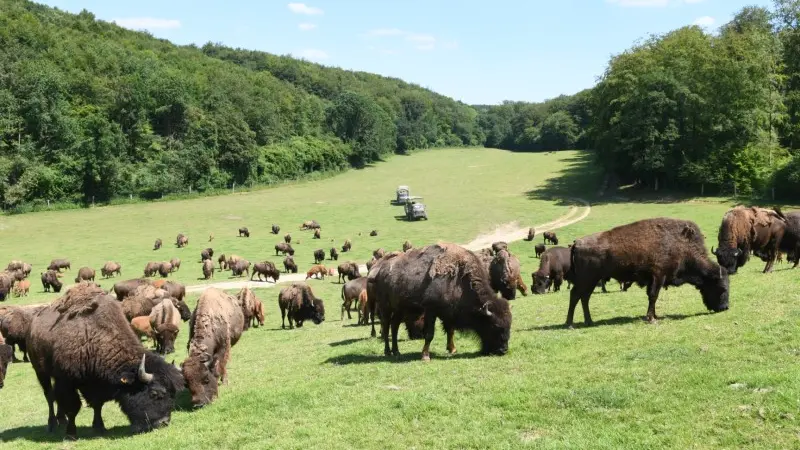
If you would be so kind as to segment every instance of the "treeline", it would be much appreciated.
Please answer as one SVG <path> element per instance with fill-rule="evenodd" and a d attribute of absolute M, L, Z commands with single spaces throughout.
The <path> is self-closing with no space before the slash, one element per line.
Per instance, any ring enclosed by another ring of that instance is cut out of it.
<path fill-rule="evenodd" d="M 329 68 L 291 58 L 224 48 L 216 45 L 182 47 L 96 19 L 90 12 L 71 14 L 24 0 L 0 0 L 0 202 L 5 209 L 26 207 L 47 201 L 91 203 L 131 196 L 153 198 L 169 193 L 206 190 L 295 179 L 317 172 L 337 171 L 375 161 L 386 154 L 423 148 L 482 144 L 483 140 L 472 107 L 399 80 Z"/>
<path fill-rule="evenodd" d="M 786 199 L 800 199 L 800 2 L 793 0 L 775 0 L 774 8 L 746 7 L 714 34 L 693 25 L 651 38 L 612 59 L 605 73 L 595 87 L 571 97 L 562 97 L 540 104 L 508 102 L 496 107 L 482 108 L 479 121 L 486 138 L 486 145 L 519 150 L 553 150 L 567 148 L 586 148 L 594 150 L 596 161 L 617 184 L 635 184 L 652 189 L 667 187 L 708 194 L 770 196 Z"/>

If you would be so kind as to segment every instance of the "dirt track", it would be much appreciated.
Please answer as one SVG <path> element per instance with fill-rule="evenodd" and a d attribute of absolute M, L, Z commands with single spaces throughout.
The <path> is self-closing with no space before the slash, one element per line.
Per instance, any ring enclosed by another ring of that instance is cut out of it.
<path fill-rule="evenodd" d="M 528 227 L 521 227 L 518 222 L 513 222 L 497 227 L 494 232 L 482 235 L 471 242 L 462 246 L 468 249 L 474 251 L 490 247 L 493 242 L 501 241 L 510 242 L 518 241 L 527 237 Z M 535 226 L 537 236 L 546 231 L 551 231 L 571 225 L 585 219 L 591 212 L 591 207 L 589 203 L 581 199 L 573 199 L 584 205 L 581 207 L 573 206 L 566 215 L 560 217 L 553 221 Z M 236 290 L 246 287 L 253 289 L 271 288 L 276 284 L 269 282 L 261 282 L 245 280 L 238 280 L 197 285 L 187 286 L 186 291 L 190 293 L 195 292 L 201 292 L 210 287 L 226 290 Z M 282 274 L 278 284 L 301 281 L 305 281 L 305 274 L 300 273 L 296 274 Z M 366 266 L 362 265 L 360 270 L 366 274 Z"/>

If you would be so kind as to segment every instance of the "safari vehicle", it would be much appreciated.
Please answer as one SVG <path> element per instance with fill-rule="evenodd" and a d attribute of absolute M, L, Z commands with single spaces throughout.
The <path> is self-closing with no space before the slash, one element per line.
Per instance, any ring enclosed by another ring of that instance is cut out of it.
<path fill-rule="evenodd" d="M 414 200 L 408 199 L 406 202 L 404 207 L 407 220 L 411 221 L 415 221 L 421 218 L 428 220 L 426 209 L 425 205 Z M 421 199 L 421 197 L 416 197 L 416 199 Z"/>
<path fill-rule="evenodd" d="M 410 197 L 410 190 L 408 186 L 402 185 L 397 188 L 396 193 L 396 204 L 400 205 L 405 204 Z"/>

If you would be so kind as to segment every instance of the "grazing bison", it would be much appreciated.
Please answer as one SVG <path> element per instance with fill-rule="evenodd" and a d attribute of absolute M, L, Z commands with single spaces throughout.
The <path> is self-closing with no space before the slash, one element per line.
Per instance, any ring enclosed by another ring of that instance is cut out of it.
<path fill-rule="evenodd" d="M 118 300 L 121 301 L 125 298 L 133 293 L 139 286 L 147 285 L 151 284 L 149 280 L 141 278 L 137 279 L 122 281 L 118 282 L 113 285 L 113 290 Z"/>
<path fill-rule="evenodd" d="M 156 352 L 163 355 L 174 353 L 174 345 L 178 335 L 181 320 L 181 316 L 179 311 L 172 301 L 166 300 L 154 306 L 148 317 L 156 343 Z"/>
<path fill-rule="evenodd" d="M 75 277 L 75 282 L 78 283 L 82 281 L 95 281 L 95 270 L 91 268 L 87 267 L 81 267 L 76 278 Z"/>
<path fill-rule="evenodd" d="M 547 244 L 548 242 L 552 244 L 553 245 L 558 245 L 558 239 L 555 232 L 543 232 L 544 243 Z"/>
<path fill-rule="evenodd" d="M 246 275 L 250 276 L 250 271 L 249 271 L 251 264 L 248 260 L 240 259 L 234 263 L 231 267 L 232 277 L 241 277 Z"/>
<path fill-rule="evenodd" d="M 121 266 L 119 263 L 112 261 L 107 261 L 101 269 L 101 275 L 105 278 L 109 278 L 115 275 L 121 275 Z"/>
<path fill-rule="evenodd" d="M 747 208 L 738 206 L 725 213 L 718 234 L 718 247 L 712 250 L 719 264 L 725 268 L 729 274 L 735 274 L 749 259 L 751 252 L 762 254 L 767 262 L 764 273 L 771 271 L 786 227 L 785 217 L 778 212 L 755 207 Z"/>
<path fill-rule="evenodd" d="M 186 295 L 186 286 L 178 282 L 172 281 L 166 281 L 161 285 L 156 287 L 158 287 L 165 290 L 169 295 L 171 297 L 178 300 L 179 302 L 183 303 Z M 188 306 L 185 310 L 179 305 L 177 305 L 181 311 L 182 316 L 184 321 L 189 320 L 190 311 L 188 310 Z M 160 282 L 164 280 L 159 280 Z"/>
<path fill-rule="evenodd" d="M 188 237 L 181 233 L 177 235 L 176 240 L 176 245 L 178 248 L 182 248 L 188 245 L 189 241 Z"/>
<path fill-rule="evenodd" d="M 164 278 L 168 277 L 169 275 L 173 270 L 173 266 L 171 263 L 167 262 L 160 262 L 158 268 L 158 272 L 161 277 Z"/>
<path fill-rule="evenodd" d="M 374 237 L 378 236 L 378 231 L 376 230 L 372 230 L 370 233 L 371 238 L 372 237 Z"/>
<path fill-rule="evenodd" d="M 245 237 L 249 238 L 250 237 L 250 233 L 247 227 L 240 227 L 238 231 L 239 234 L 238 237 Z"/>
<path fill-rule="evenodd" d="M 314 220 L 309 220 L 311 221 L 306 221 L 301 225 L 300 229 L 302 230 L 306 230 L 317 229 L 321 228 L 319 223 Z"/>
<path fill-rule="evenodd" d="M 162 246 L 162 240 L 159 238 L 155 240 L 155 241 L 153 249 L 154 251 L 159 250 Z"/>
<path fill-rule="evenodd" d="M 220 272 L 221 271 L 229 269 L 228 268 L 226 255 L 225 254 L 221 254 L 218 259 L 219 267 Z"/>
<path fill-rule="evenodd" d="M 254 302 L 255 311 L 255 315 L 252 319 L 252 327 L 264 326 L 264 317 L 263 304 L 260 300 L 256 299 Z"/>
<path fill-rule="evenodd" d="M 279 306 L 281 310 L 282 320 L 282 329 L 285 328 L 285 320 L 288 315 L 289 328 L 293 330 L 295 322 L 298 327 L 302 327 L 304 320 L 310 320 L 318 325 L 325 320 L 324 301 L 315 297 L 310 287 L 304 283 L 293 283 L 293 284 L 281 290 L 279 294 Z"/>
<path fill-rule="evenodd" d="M 532 289 L 534 294 L 545 294 L 552 286 L 553 292 L 558 292 L 562 284 L 565 279 L 571 282 L 573 276 L 570 271 L 572 263 L 571 260 L 571 249 L 557 246 L 549 249 L 542 254 L 539 269 L 532 274 Z"/>
<path fill-rule="evenodd" d="M 212 261 L 210 260 L 206 260 L 203 262 L 203 266 L 202 270 L 204 279 L 207 280 L 213 278 L 214 270 L 215 272 L 215 267 Z"/>
<path fill-rule="evenodd" d="M 502 297 L 508 300 L 515 300 L 517 289 L 524 296 L 528 296 L 528 290 L 522 279 L 519 260 L 513 255 L 505 249 L 501 249 L 497 253 L 489 265 L 490 283 L 493 290 L 500 293 Z"/>
<path fill-rule="evenodd" d="M 262 282 L 262 276 L 264 276 L 264 281 L 268 281 L 271 277 L 276 284 L 280 277 L 280 272 L 272 262 L 268 261 L 264 261 L 259 263 L 254 264 L 251 278 L 251 282 L 254 276 L 258 275 L 258 280 Z"/>
<path fill-rule="evenodd" d="M 330 260 L 337 261 L 338 261 L 339 254 L 337 249 L 334 247 L 332 247 L 329 252 L 330 258 Z"/>
<path fill-rule="evenodd" d="M 23 278 L 27 278 L 30 274 L 32 270 L 32 265 L 23 261 L 13 260 L 8 265 L 6 269 L 7 272 L 14 272 L 18 271 L 23 274 Z"/>
<path fill-rule="evenodd" d="M 49 406 L 48 431 L 55 431 L 57 424 L 66 418 L 66 436 L 76 438 L 75 418 L 81 406 L 80 392 L 88 405 L 94 409 L 93 429 L 98 432 L 106 431 L 100 411 L 106 402 L 115 400 L 129 420 L 134 434 L 168 425 L 177 392 L 183 389 L 184 382 L 178 369 L 159 356 L 146 351 L 123 315 L 121 305 L 98 287 L 90 284 L 83 284 L 73 288 L 34 317 L 28 339 L 28 345 L 32 364 Z M 58 403 L 58 418 L 54 411 L 54 403 Z"/>
<path fill-rule="evenodd" d="M 60 269 L 71 270 L 71 265 L 69 260 L 65 259 L 53 259 L 50 263 L 47 270 L 62 271 Z"/>
<path fill-rule="evenodd" d="M 140 338 L 144 337 L 151 340 L 155 343 L 156 339 L 150 320 L 150 316 L 141 316 L 137 317 L 134 317 L 130 322 L 132 328 L 136 335 Z"/>
<path fill-rule="evenodd" d="M 489 275 L 481 260 L 474 253 L 452 244 L 439 244 L 411 250 L 406 253 L 392 253 L 381 260 L 368 274 L 367 290 L 370 301 L 374 298 L 372 325 L 374 334 L 374 310 L 377 306 L 381 314 L 381 330 L 385 345 L 385 355 L 398 354 L 397 333 L 400 325 L 408 315 L 420 317 L 424 314 L 423 327 L 425 342 L 422 352 L 422 360 L 430 360 L 429 347 L 434 335 L 436 318 L 441 319 L 448 336 L 448 352 L 455 353 L 454 330 L 474 330 L 481 339 L 483 354 L 505 354 L 508 349 L 512 316 L 507 300 L 497 298 L 489 282 Z M 389 347 L 389 326 L 392 330 L 392 348 Z"/>
<path fill-rule="evenodd" d="M 284 242 L 287 244 L 291 244 L 292 238 L 291 234 L 287 233 L 284 237 Z"/>
<path fill-rule="evenodd" d="M 535 248 L 535 254 L 537 258 L 541 258 L 542 254 L 546 252 L 546 248 L 545 244 L 536 244 L 534 250 Z"/>
<path fill-rule="evenodd" d="M 695 222 L 666 218 L 644 220 L 621 226 L 576 240 L 571 250 L 573 285 L 571 292 L 566 326 L 572 327 L 575 306 L 581 300 L 586 324 L 591 325 L 592 321 L 589 309 L 589 300 L 596 285 L 603 279 L 614 278 L 622 282 L 635 282 L 641 286 L 646 286 L 649 302 L 647 318 L 651 323 L 657 319 L 655 304 L 662 287 L 677 286 L 687 283 L 694 285 L 700 291 L 703 302 L 708 309 L 717 312 L 728 310 L 729 285 L 728 272 L 708 258 L 703 235 Z"/>
<path fill-rule="evenodd" d="M 174 257 L 170 260 L 169 264 L 170 263 L 172 267 L 170 272 L 174 272 L 180 270 L 181 262 L 180 258 Z"/>
<path fill-rule="evenodd" d="M 149 316 L 153 308 L 170 295 L 166 290 L 158 288 L 148 284 L 137 287 L 135 290 L 122 300 L 122 310 L 128 322 L 134 317 L 145 316 Z"/>
<path fill-rule="evenodd" d="M 307 272 L 307 276 L 306 279 L 313 278 L 319 278 L 323 280 L 327 274 L 328 275 L 333 276 L 333 269 L 329 269 L 320 264 L 312 266 Z"/>
<path fill-rule="evenodd" d="M 407 252 L 413 248 L 413 246 L 410 241 L 406 240 L 403 245 L 402 248 L 403 252 Z"/>
<path fill-rule="evenodd" d="M 359 277 L 349 281 L 342 286 L 341 296 L 343 301 L 340 320 L 343 320 L 346 310 L 349 321 L 352 318 L 350 313 L 353 302 L 357 302 L 362 291 L 366 291 L 367 277 Z M 361 312 L 359 309 L 359 325 L 361 322 Z"/>
<path fill-rule="evenodd" d="M 30 280 L 25 279 L 18 282 L 17 283 L 14 288 L 14 291 L 17 297 L 27 296 L 29 292 L 31 284 Z"/>
<path fill-rule="evenodd" d="M 243 329 L 248 330 L 254 320 L 259 314 L 259 306 L 261 303 L 256 297 L 252 290 L 245 287 L 237 294 L 236 301 L 242 310 L 244 321 Z M 261 311 L 260 323 L 263 324 L 263 311 Z"/>
<path fill-rule="evenodd" d="M 217 396 L 219 381 L 227 384 L 227 367 L 230 357 L 231 347 L 237 343 L 243 332 L 245 323 L 241 307 L 237 303 L 237 299 L 216 288 L 209 288 L 201 294 L 191 319 L 188 349 L 188 356 L 182 364 L 182 371 L 191 395 L 192 404 L 196 409 L 212 402 Z"/>
<path fill-rule="evenodd" d="M 501 241 L 497 241 L 499 242 L 494 242 L 491 247 L 493 254 L 496 254 L 502 250 L 507 250 L 508 246 L 507 242 Z"/>
<path fill-rule="evenodd" d="M 296 273 L 298 272 L 298 268 L 296 263 L 291 255 L 287 255 L 284 259 L 283 263 L 285 270 L 286 273 Z"/>
<path fill-rule="evenodd" d="M 535 237 L 535 228 L 531 227 L 532 228 L 529 228 L 527 236 L 525 239 L 527 241 L 533 241 Z"/>
<path fill-rule="evenodd" d="M 49 270 L 41 274 L 41 281 L 45 292 L 50 292 L 51 288 L 54 293 L 59 293 L 63 285 L 59 278 L 59 273 L 53 270 Z"/>
<path fill-rule="evenodd" d="M 325 260 L 325 253 L 323 249 L 318 249 L 314 251 L 314 264 L 318 264 L 323 261 Z"/>
<path fill-rule="evenodd" d="M 316 228 L 313 235 L 313 239 L 321 239 L 321 229 L 317 228 L 317 230 Z"/>
<path fill-rule="evenodd" d="M 272 234 L 278 235 L 280 231 L 280 226 L 279 226 L 276 224 L 272 224 L 271 228 Z"/>
<path fill-rule="evenodd" d="M 201 261 L 211 260 L 214 254 L 214 252 L 212 248 L 207 248 L 202 251 L 201 252 Z M 223 260 L 224 262 L 224 257 Z"/>
<path fill-rule="evenodd" d="M 357 278 L 361 277 L 360 271 L 358 263 L 350 261 L 338 265 L 337 271 L 338 273 L 338 279 L 339 283 L 343 283 L 345 279 L 349 280 L 353 280 Z"/>
<path fill-rule="evenodd" d="M 161 264 L 160 262 L 148 262 L 145 267 L 143 271 L 143 274 L 145 278 L 150 277 L 152 277 L 159 271 Z"/>
<path fill-rule="evenodd" d="M 376 260 L 380 259 L 386 255 L 386 253 L 384 249 L 382 248 L 380 248 L 373 251 L 373 258 L 377 259 Z"/>
<path fill-rule="evenodd" d="M 24 306 L 12 306 L 0 308 L 0 334 L 5 339 L 5 343 L 13 348 L 11 356 L 13 362 L 20 362 L 13 350 L 16 345 L 22 353 L 24 363 L 29 361 L 26 339 L 30 330 L 30 326 L 34 316 L 47 305 L 28 305 Z"/>
<path fill-rule="evenodd" d="M 235 263 L 242 259 L 239 255 L 237 255 L 233 254 L 228 257 L 226 262 L 228 269 L 233 270 L 232 268 Z"/>
<path fill-rule="evenodd" d="M 293 256 L 295 252 L 291 245 L 287 243 L 279 243 L 275 245 L 275 252 L 277 257 L 279 254 L 287 255 L 287 254 Z"/>
<path fill-rule="evenodd" d="M 342 252 L 345 253 L 350 251 L 352 247 L 352 244 L 350 240 L 345 240 L 344 244 L 342 246 Z"/>

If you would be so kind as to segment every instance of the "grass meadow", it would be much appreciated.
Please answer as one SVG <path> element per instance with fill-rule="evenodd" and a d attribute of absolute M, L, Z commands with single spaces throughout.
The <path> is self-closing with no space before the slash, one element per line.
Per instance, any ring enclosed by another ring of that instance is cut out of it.
<path fill-rule="evenodd" d="M 327 302 L 325 323 L 281 331 L 276 288 L 255 291 L 265 304 L 266 326 L 248 331 L 233 349 L 228 385 L 220 388 L 220 398 L 202 410 L 192 411 L 184 394 L 168 428 L 143 435 L 130 436 L 127 420 L 111 402 L 103 411 L 110 434 L 97 438 L 90 429 L 92 414 L 87 407 L 79 415 L 78 442 L 62 442 L 63 432 L 46 434 L 47 405 L 29 364 L 12 364 L 0 395 L 0 448 L 18 449 L 315 448 L 800 448 L 800 272 L 778 264 L 774 273 L 762 275 L 763 263 L 753 259 L 731 279 L 730 311 L 710 315 L 692 286 L 663 290 L 656 310 L 664 318 L 652 326 L 642 320 L 647 308 L 646 294 L 638 286 L 623 294 L 615 282 L 609 283 L 610 294 L 595 293 L 590 304 L 596 327 L 583 328 L 580 307 L 576 313 L 576 330 L 564 330 L 569 291 L 512 301 L 513 324 L 509 353 L 502 357 L 479 357 L 477 342 L 468 335 L 456 335 L 457 355 L 447 356 L 443 331 L 437 330 L 430 363 L 420 362 L 421 341 L 400 341 L 401 357 L 383 357 L 383 344 L 352 320 L 339 321 L 340 287 L 335 280 L 309 281 L 316 293 Z M 364 262 L 375 248 L 397 249 L 407 238 L 417 246 L 441 240 L 463 243 L 512 220 L 524 225 L 544 223 L 568 212 L 568 196 L 592 200 L 592 213 L 583 221 L 556 231 L 563 244 L 585 235 L 643 218 L 666 216 L 695 220 L 712 246 L 723 212 L 734 204 L 729 200 L 643 197 L 632 192 L 598 198 L 599 179 L 587 155 L 576 152 L 517 154 L 494 150 L 472 149 L 434 151 L 393 158 L 385 163 L 318 182 L 244 194 L 183 201 L 0 217 L 0 229 L 5 259 L 23 259 L 35 264 L 34 293 L 24 299 L 11 298 L 6 304 L 52 301 L 55 294 L 42 294 L 37 272 L 53 257 L 70 257 L 72 278 L 82 264 L 98 268 L 108 258 L 122 262 L 124 278 L 139 276 L 146 261 L 181 257 L 184 266 L 174 277 L 188 284 L 200 283 L 199 252 L 214 231 L 214 250 L 242 255 L 252 261 L 275 258 L 272 247 L 280 238 L 267 233 L 272 222 L 301 239 L 296 258 L 302 269 L 312 264 L 312 250 L 353 240 L 353 259 Z M 407 184 L 428 204 L 430 221 L 411 223 L 395 220 L 402 208 L 388 205 L 398 184 Z M 527 283 L 538 265 L 531 242 L 514 242 L 509 248 L 520 258 Z M 322 243 L 296 229 L 307 218 L 322 223 Z M 178 364 L 185 357 L 188 332 L 184 324 L 173 357 Z M 178 231 L 190 235 L 190 246 L 179 250 L 172 244 Z M 236 238 L 238 226 L 249 226 L 252 238 Z M 156 236 L 166 241 L 160 252 L 150 250 Z M 227 281 L 228 271 L 215 281 Z M 375 228 L 379 237 L 366 236 Z M 188 297 L 192 307 L 198 295 Z"/>

